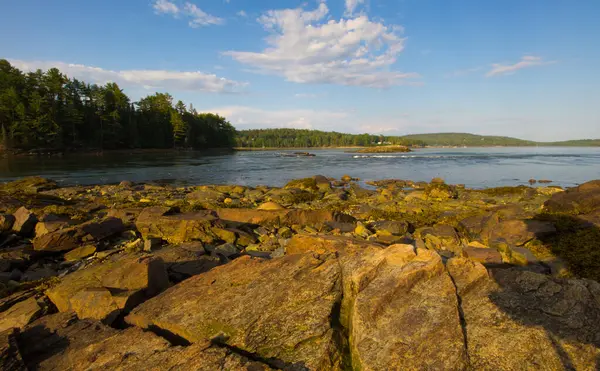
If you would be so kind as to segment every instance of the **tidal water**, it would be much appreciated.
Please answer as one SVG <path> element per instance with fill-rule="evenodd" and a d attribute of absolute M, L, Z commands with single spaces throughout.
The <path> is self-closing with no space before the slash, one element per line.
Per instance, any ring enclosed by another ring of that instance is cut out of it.
<path fill-rule="evenodd" d="M 193 185 L 206 184 L 229 184 L 282 186 L 289 180 L 318 174 L 338 178 L 345 174 L 360 178 L 364 181 L 390 178 L 420 181 L 428 181 L 435 177 L 443 177 L 448 183 L 461 184 L 474 188 L 527 184 L 530 178 L 553 180 L 553 185 L 572 186 L 594 179 L 600 179 L 600 148 L 529 147 L 525 148 L 491 148 L 419 149 L 409 153 L 387 154 L 355 154 L 342 149 L 328 150 L 306 149 L 316 157 L 286 157 L 281 154 L 296 151 L 240 151 L 231 153 L 211 154 L 199 152 L 107 153 L 101 155 L 87 154 L 67 155 L 60 157 L 17 157 L 0 159 L 0 181 L 4 182 L 27 176 L 41 176 L 53 179 L 64 185 L 76 185 L 117 183 L 123 180 L 138 182 L 155 182 Z"/>

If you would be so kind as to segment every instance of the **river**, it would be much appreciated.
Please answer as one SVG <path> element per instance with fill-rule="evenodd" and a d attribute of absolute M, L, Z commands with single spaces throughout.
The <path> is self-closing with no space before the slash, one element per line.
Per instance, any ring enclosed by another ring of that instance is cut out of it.
<path fill-rule="evenodd" d="M 460 148 L 444 149 L 436 148 L 418 149 L 410 153 L 386 154 L 357 154 L 341 149 L 306 149 L 316 157 L 283 157 L 280 153 L 291 153 L 295 151 L 241 151 L 223 154 L 210 154 L 199 152 L 161 152 L 139 153 L 107 152 L 103 155 L 83 154 L 54 157 L 16 157 L 0 159 L 0 181 L 7 181 L 26 176 L 41 176 L 53 179 L 64 185 L 75 185 L 117 183 L 123 180 L 138 182 L 158 182 L 194 185 L 201 184 L 227 184 L 280 186 L 292 179 L 320 174 L 338 178 L 346 174 L 366 180 L 395 178 L 419 181 L 428 181 L 435 177 L 443 177 L 448 183 L 461 184 L 474 188 L 526 184 L 530 178 L 553 180 L 553 185 L 573 186 L 586 181 L 600 178 L 600 148 L 521 147 L 517 148 Z"/>

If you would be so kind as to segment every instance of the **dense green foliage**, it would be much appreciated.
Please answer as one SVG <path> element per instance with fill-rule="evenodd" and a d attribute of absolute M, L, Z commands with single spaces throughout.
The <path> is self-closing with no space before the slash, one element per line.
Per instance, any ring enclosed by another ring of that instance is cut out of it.
<path fill-rule="evenodd" d="M 312 147 L 333 147 L 368 146 L 380 144 L 389 144 L 413 146 L 419 146 L 423 144 L 421 141 L 416 140 L 406 139 L 399 137 L 378 135 L 362 134 L 357 135 L 351 134 L 344 134 L 336 132 L 326 132 L 314 130 L 296 129 L 255 129 L 249 130 L 237 131 L 237 147 L 260 148 L 270 148 L 301 147 L 305 148 Z"/>
<path fill-rule="evenodd" d="M 363 134 L 358 135 L 300 129 L 257 129 L 237 131 L 237 146 L 249 148 L 279 148 L 302 147 L 334 147 L 355 146 L 400 145 L 419 147 L 424 146 L 475 147 L 498 146 L 600 146 L 600 140 L 575 140 L 559 142 L 537 142 L 508 137 L 496 136 L 486 136 L 463 133 L 445 133 L 419 134 L 400 136 L 390 136 Z"/>
<path fill-rule="evenodd" d="M 5 60 L 0 60 L 0 147 L 24 150 L 106 149 L 129 148 L 169 148 L 178 147 L 201 148 L 231 147 L 234 143 L 235 130 L 224 118 L 214 114 L 199 114 L 192 107 L 188 108 L 180 101 L 173 105 L 173 99 L 169 94 L 157 93 L 132 103 L 115 82 L 103 86 L 91 85 L 76 79 L 70 79 L 57 69 L 24 73 Z"/>

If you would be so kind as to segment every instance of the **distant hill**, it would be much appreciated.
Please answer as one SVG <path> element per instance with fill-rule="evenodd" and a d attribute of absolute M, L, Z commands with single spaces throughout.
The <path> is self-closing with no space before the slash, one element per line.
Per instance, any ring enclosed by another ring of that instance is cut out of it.
<path fill-rule="evenodd" d="M 418 134 L 402 136 L 401 138 L 423 142 L 429 146 L 536 146 L 536 142 L 509 137 L 497 136 L 486 136 L 464 133 L 434 133 L 430 134 Z"/>
<path fill-rule="evenodd" d="M 466 147 L 510 146 L 579 146 L 583 147 L 600 146 L 600 139 L 578 140 L 555 142 L 537 142 L 502 136 L 488 136 L 465 133 L 444 133 L 416 134 L 401 136 L 396 136 L 365 134 L 347 134 L 335 132 L 325 132 L 316 130 L 296 129 L 253 129 L 240 131 L 236 133 L 237 146 L 244 148 L 280 148 L 303 147 L 334 147 L 357 146 L 400 145 L 415 147 L 432 146 Z"/>

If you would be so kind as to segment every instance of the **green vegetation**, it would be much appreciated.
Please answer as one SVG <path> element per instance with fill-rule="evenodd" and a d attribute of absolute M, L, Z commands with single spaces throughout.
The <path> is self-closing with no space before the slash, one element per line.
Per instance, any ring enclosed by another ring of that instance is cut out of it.
<path fill-rule="evenodd" d="M 425 143 L 417 140 L 404 139 L 400 137 L 378 135 L 362 134 L 358 135 L 350 134 L 344 134 L 336 132 L 326 132 L 314 130 L 286 129 L 256 129 L 254 130 L 248 130 L 238 131 L 237 136 L 237 146 L 249 148 L 281 148 L 300 147 L 304 148 L 315 147 L 341 147 L 364 146 L 371 146 L 380 144 L 391 145 L 421 146 Z"/>
<path fill-rule="evenodd" d="M 265 148 L 318 147 L 384 146 L 399 145 L 412 147 L 435 146 L 461 147 L 516 146 L 600 146 L 600 139 L 590 140 L 574 140 L 558 142 L 538 142 L 500 136 L 487 136 L 463 133 L 447 133 L 417 134 L 401 136 L 392 136 L 361 134 L 357 135 L 334 132 L 326 132 L 314 130 L 296 129 L 257 129 L 237 131 L 237 146 L 244 148 Z"/>
<path fill-rule="evenodd" d="M 127 97 L 116 83 L 108 83 L 103 86 L 91 85 L 76 79 L 70 79 L 55 68 L 49 70 L 24 73 L 5 60 L 0 60 L 0 149 L 27 150 L 46 152 L 81 149 L 158 148 L 209 148 L 230 147 L 234 146 L 235 130 L 224 118 L 214 114 L 200 114 L 192 106 L 188 107 L 180 101 L 173 105 L 173 99 L 169 94 L 157 93 L 134 103 Z"/>
<path fill-rule="evenodd" d="M 475 146 L 532 146 L 536 145 L 536 142 L 523 140 L 515 138 L 498 136 L 485 136 L 462 133 L 435 133 L 433 134 L 423 134 L 407 135 L 401 138 L 425 142 L 424 143 L 429 146 L 466 146 L 470 147 Z"/>

